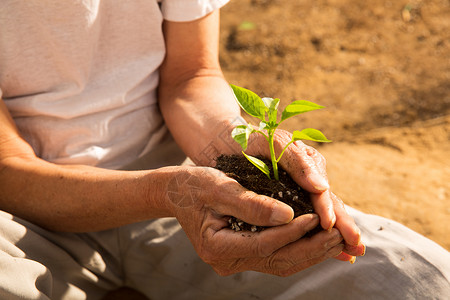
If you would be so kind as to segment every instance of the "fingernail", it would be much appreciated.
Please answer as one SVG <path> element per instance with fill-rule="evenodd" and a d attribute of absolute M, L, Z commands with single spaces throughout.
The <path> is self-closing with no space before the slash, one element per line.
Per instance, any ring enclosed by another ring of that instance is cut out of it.
<path fill-rule="evenodd" d="M 355 256 L 351 256 L 353 257 L 348 261 L 352 264 L 354 264 L 356 261 L 356 257 Z"/>
<path fill-rule="evenodd" d="M 357 227 L 358 238 L 357 243 L 359 244 L 361 241 L 361 231 L 359 227 Z"/>
<path fill-rule="evenodd" d="M 316 214 L 312 214 L 312 218 L 308 221 L 306 229 L 308 231 L 312 230 L 318 225 L 319 221 L 319 216 Z"/>
<path fill-rule="evenodd" d="M 315 173 L 308 175 L 308 179 L 315 189 L 319 190 L 320 191 L 324 191 L 328 189 L 329 189 L 329 185 L 326 179 L 322 176 L 318 174 Z"/>
<path fill-rule="evenodd" d="M 330 212 L 332 216 L 331 224 L 330 225 L 328 229 L 327 228 L 328 233 L 329 231 L 330 233 L 333 228 L 336 222 L 336 216 L 333 210 L 330 211 L 332 212 Z"/>
<path fill-rule="evenodd" d="M 288 206 L 283 204 L 281 207 L 281 205 L 277 205 L 273 211 L 271 217 L 271 222 L 275 223 L 276 224 L 284 224 L 288 223 L 293 219 L 294 213 L 292 208 Z"/>
<path fill-rule="evenodd" d="M 361 256 L 364 256 L 366 252 L 366 247 L 363 243 L 363 254 L 362 252 Z"/>

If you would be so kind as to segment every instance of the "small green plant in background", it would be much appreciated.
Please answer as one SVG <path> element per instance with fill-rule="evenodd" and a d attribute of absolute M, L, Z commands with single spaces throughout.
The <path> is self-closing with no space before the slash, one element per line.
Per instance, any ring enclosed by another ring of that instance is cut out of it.
<path fill-rule="evenodd" d="M 238 29 L 241 30 L 242 30 L 246 31 L 255 29 L 256 27 L 255 23 L 248 21 L 243 21 L 240 25 L 239 23 Z"/>
<path fill-rule="evenodd" d="M 298 140 L 308 140 L 318 142 L 330 142 L 323 133 L 318 130 L 311 128 L 304 129 L 300 131 L 297 130 L 293 132 L 292 139 L 283 149 L 277 158 L 274 149 L 274 135 L 275 131 L 281 122 L 293 116 L 303 113 L 323 108 L 324 107 L 309 101 L 303 100 L 294 101 L 285 108 L 281 114 L 281 119 L 277 122 L 278 112 L 278 108 L 280 99 L 276 98 L 275 99 L 266 97 L 261 98 L 253 92 L 247 89 L 233 85 L 231 85 L 232 89 L 241 108 L 248 114 L 260 120 L 259 130 L 254 129 L 251 125 L 240 125 L 233 129 L 232 134 L 233 139 L 240 144 L 243 150 L 242 152 L 247 159 L 260 170 L 270 178 L 270 171 L 267 165 L 258 158 L 248 155 L 244 152 L 247 148 L 249 138 L 252 133 L 258 133 L 263 135 L 268 141 L 273 171 L 273 175 L 276 180 L 279 180 L 278 169 L 278 163 L 289 145 Z"/>

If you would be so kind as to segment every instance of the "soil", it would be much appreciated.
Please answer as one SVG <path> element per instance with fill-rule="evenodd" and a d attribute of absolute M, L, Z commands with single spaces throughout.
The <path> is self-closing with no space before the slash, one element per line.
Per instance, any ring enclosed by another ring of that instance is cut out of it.
<path fill-rule="evenodd" d="M 286 171 L 279 167 L 279 181 L 274 179 L 270 179 L 263 173 L 253 165 L 242 155 L 221 155 L 216 160 L 216 168 L 222 171 L 230 177 L 234 179 L 247 189 L 261 195 L 265 195 L 281 201 L 291 206 L 294 211 L 294 217 L 305 214 L 314 212 L 309 193 L 303 189 L 288 175 Z M 251 231 L 261 231 L 263 227 L 254 226 L 243 222 L 235 217 L 231 217 L 230 221 L 230 227 L 236 231 L 244 230 Z M 271 174 L 273 174 L 273 169 L 270 160 L 259 157 L 258 158 L 265 162 L 269 169 Z"/>
<path fill-rule="evenodd" d="M 220 61 L 227 80 L 231 83 L 251 89 L 261 96 L 281 98 L 280 108 L 295 100 L 309 100 L 325 106 L 324 109 L 286 120 L 280 127 L 291 131 L 310 127 L 320 129 L 333 143 L 325 145 L 312 143 L 327 159 L 327 169 L 332 190 L 346 203 L 362 211 L 387 217 L 399 222 L 432 239 L 450 250 L 450 202 L 450 0 L 407 1 L 375 0 L 370 2 L 346 0 L 289 1 L 273 0 L 234 0 L 222 9 Z M 248 118 L 255 126 L 259 123 Z"/>

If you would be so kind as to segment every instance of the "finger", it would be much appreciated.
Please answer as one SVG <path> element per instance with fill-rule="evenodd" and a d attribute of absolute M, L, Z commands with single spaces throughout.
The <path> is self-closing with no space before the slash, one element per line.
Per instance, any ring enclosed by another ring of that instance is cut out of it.
<path fill-rule="evenodd" d="M 215 247 L 210 250 L 216 253 L 220 250 L 220 255 L 224 258 L 244 258 L 267 257 L 281 248 L 302 238 L 307 232 L 315 228 L 319 222 L 317 214 L 307 214 L 297 218 L 288 224 L 280 226 L 268 228 L 260 232 L 238 232 L 228 229 L 223 229 L 216 232 L 209 231 L 205 237 L 208 243 Z"/>
<path fill-rule="evenodd" d="M 330 232 L 323 232 L 311 238 L 303 238 L 291 243 L 286 246 L 279 249 L 269 256 L 265 257 L 241 258 L 231 259 L 223 258 L 212 265 L 216 272 L 223 275 L 227 275 L 247 270 L 251 270 L 266 273 L 282 276 L 286 276 L 307 268 L 322 261 L 339 254 L 342 250 L 344 246 L 342 243 L 343 239 L 338 230 L 334 229 Z"/>
<path fill-rule="evenodd" d="M 336 246 L 340 245 L 337 252 L 332 252 L 333 256 L 339 254 L 345 246 L 342 244 L 343 238 L 337 229 L 334 229 L 330 232 L 323 231 L 315 235 L 311 238 L 303 238 L 282 248 L 269 257 L 265 261 L 264 269 L 278 271 L 280 274 L 294 270 L 306 268 L 330 257 L 327 253 Z"/>
<path fill-rule="evenodd" d="M 342 252 L 333 258 L 335 258 L 335 259 L 343 261 L 348 261 L 352 263 L 354 263 L 356 259 L 356 257 L 348 254 L 344 252 Z"/>
<path fill-rule="evenodd" d="M 199 209 L 207 207 L 219 215 L 233 216 L 242 220 L 250 224 L 262 226 L 274 226 L 286 224 L 292 220 L 294 216 L 293 209 L 288 205 L 282 202 L 266 196 L 257 194 L 244 188 L 235 180 L 227 176 L 221 171 L 210 168 L 196 167 L 195 170 L 199 175 L 196 176 L 197 180 L 196 184 L 191 184 L 191 186 L 195 185 L 197 193 L 194 198 L 202 199 L 202 201 L 190 201 L 198 203 Z"/>
<path fill-rule="evenodd" d="M 350 245 L 346 243 L 345 245 L 344 252 L 352 256 L 363 256 L 365 255 L 366 249 L 365 245 L 362 243 L 361 243 L 356 246 Z"/>
<path fill-rule="evenodd" d="M 294 218 L 294 211 L 290 206 L 282 202 L 267 196 L 259 195 L 242 187 L 236 181 L 231 180 L 228 187 L 223 186 L 224 190 L 217 194 L 217 196 L 212 203 L 209 204 L 217 213 L 225 215 L 230 215 L 240 219 L 250 224 L 261 226 L 275 226 L 289 223 Z"/>
<path fill-rule="evenodd" d="M 289 171 L 289 173 L 294 180 L 301 186 L 310 192 L 316 193 L 325 191 L 325 190 L 329 189 L 329 186 L 325 170 L 325 160 L 321 154 L 315 149 L 304 144 L 300 141 L 297 141 L 289 146 L 280 162 L 284 169 Z"/>
<path fill-rule="evenodd" d="M 353 218 L 346 212 L 345 207 L 343 203 L 337 196 L 330 192 L 331 199 L 333 200 L 336 217 L 336 222 L 335 227 L 339 229 L 339 230 L 343 236 L 346 243 L 353 246 L 359 246 L 361 238 L 361 233 L 359 227 L 355 223 Z"/>
<path fill-rule="evenodd" d="M 290 269 L 279 272 L 278 276 L 286 277 L 294 274 L 307 268 L 322 262 L 330 258 L 336 257 L 343 253 L 342 250 L 345 246 L 342 244 L 338 244 L 330 249 L 323 255 L 309 260 L 297 265 Z"/>
<path fill-rule="evenodd" d="M 334 227 L 336 220 L 336 216 L 334 210 L 334 203 L 330 195 L 331 194 L 328 190 L 324 192 L 319 194 L 311 194 L 311 199 L 315 212 L 319 215 L 321 227 L 325 230 L 329 230 Z"/>

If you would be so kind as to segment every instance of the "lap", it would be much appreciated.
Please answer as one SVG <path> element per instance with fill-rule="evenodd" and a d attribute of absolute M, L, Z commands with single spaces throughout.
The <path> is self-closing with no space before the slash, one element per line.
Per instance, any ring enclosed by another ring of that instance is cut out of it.
<path fill-rule="evenodd" d="M 349 212 L 355 219 L 362 231 L 363 240 L 367 246 L 366 255 L 358 259 L 354 265 L 331 259 L 287 278 L 283 278 L 254 272 L 246 272 L 226 277 L 219 276 L 207 265 L 198 258 L 192 246 L 175 219 L 162 219 L 151 223 L 132 225 L 145 227 L 142 236 L 135 235 L 135 248 L 125 260 L 134 276 L 134 287 L 144 292 L 152 299 L 331 299 L 408 299 L 427 298 L 440 299 L 450 294 L 450 253 L 437 244 L 398 223 L 378 216 L 368 215 L 348 207 Z"/>
<path fill-rule="evenodd" d="M 33 224 L 4 212 L 0 210 L 0 299 L 85 299 L 88 292 L 94 299 L 101 297 L 105 292 L 122 284 L 118 273 L 119 269 L 115 261 L 101 245 L 102 238 L 97 232 L 93 237 L 89 234 L 80 234 L 57 233 L 45 230 Z M 114 251 L 114 247 L 109 247 L 109 251 Z"/>
<path fill-rule="evenodd" d="M 0 297 L 14 293 L 13 289 L 23 289 L 28 283 L 30 299 L 60 298 L 65 294 L 67 299 L 86 298 L 85 293 L 91 294 L 93 300 L 107 290 L 124 284 L 140 291 L 152 299 L 340 299 L 385 299 L 409 299 L 426 298 L 441 299 L 450 294 L 450 255 L 448 251 L 426 238 L 391 220 L 362 213 L 349 207 L 349 212 L 355 219 L 362 231 L 363 240 L 367 246 L 366 255 L 353 264 L 330 259 L 290 277 L 284 278 L 253 272 L 245 272 L 226 277 L 219 276 L 206 264 L 199 259 L 188 239 L 175 219 L 167 218 L 138 223 L 103 232 L 82 234 L 61 234 L 50 232 L 0 211 Z"/>

